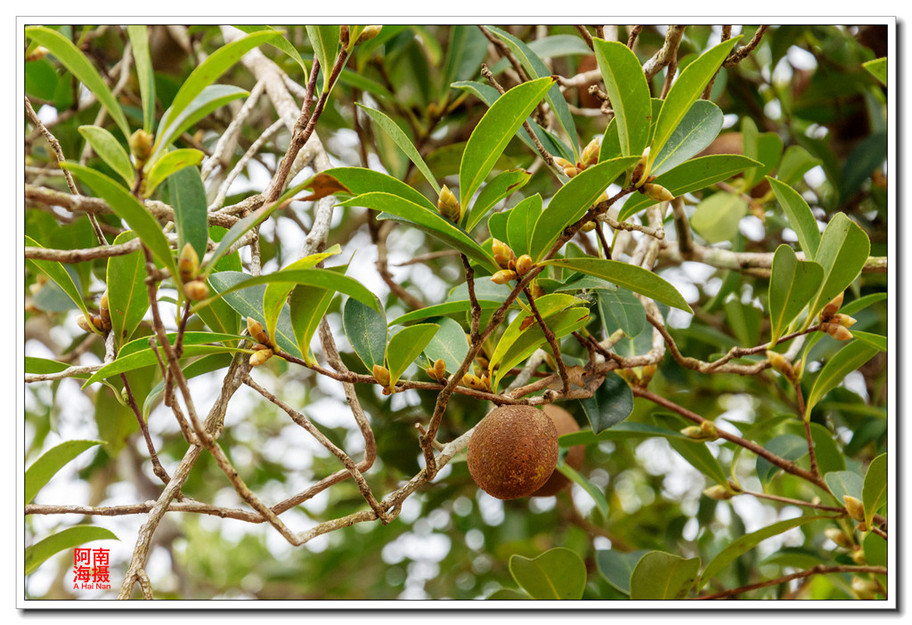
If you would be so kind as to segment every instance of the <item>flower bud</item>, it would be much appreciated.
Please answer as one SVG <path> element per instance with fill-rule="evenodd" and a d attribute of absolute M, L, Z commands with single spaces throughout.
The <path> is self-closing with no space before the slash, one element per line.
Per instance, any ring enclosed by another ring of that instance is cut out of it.
<path fill-rule="evenodd" d="M 179 256 L 178 263 L 178 267 L 181 281 L 185 283 L 191 281 L 197 276 L 199 269 L 199 257 L 193 246 L 189 242 L 184 245 Z"/>
<path fill-rule="evenodd" d="M 848 315 L 838 313 L 832 316 L 831 322 L 839 325 L 845 328 L 849 328 L 853 326 L 857 321 L 856 319 Z"/>
<path fill-rule="evenodd" d="M 718 437 L 718 432 L 716 427 L 714 423 L 710 421 L 703 421 L 700 425 L 700 429 L 703 434 L 706 440 L 716 440 Z"/>
<path fill-rule="evenodd" d="M 515 264 L 516 268 L 516 272 L 518 276 L 523 276 L 527 273 L 533 268 L 534 264 L 530 256 L 526 254 L 523 254 L 517 259 Z"/>
<path fill-rule="evenodd" d="M 487 374 L 480 377 L 472 374 L 465 374 L 463 378 L 463 384 L 476 390 L 490 390 L 490 385 Z"/>
<path fill-rule="evenodd" d="M 873 580 L 867 580 L 857 577 L 853 577 L 852 582 L 852 589 L 856 594 L 859 599 L 866 600 L 872 600 L 876 598 L 878 590 L 877 583 Z"/>
<path fill-rule="evenodd" d="M 426 369 L 427 374 L 432 378 L 442 383 L 446 378 L 446 365 L 444 359 L 437 359 L 434 364 Z"/>
<path fill-rule="evenodd" d="M 99 311 L 103 329 L 107 331 L 111 329 L 112 325 L 108 302 L 108 295 L 106 290 L 99 301 Z"/>
<path fill-rule="evenodd" d="M 209 294 L 209 288 L 205 281 L 199 280 L 192 280 L 185 283 L 183 290 L 185 296 L 192 301 L 197 301 L 205 299 Z"/>
<path fill-rule="evenodd" d="M 491 278 L 491 281 L 497 284 L 506 284 L 511 281 L 516 279 L 517 275 L 515 271 L 509 270 L 507 269 L 496 272 Z"/>
<path fill-rule="evenodd" d="M 652 183 L 644 183 L 640 190 L 648 197 L 654 200 L 662 202 L 663 201 L 670 201 L 674 199 L 674 195 L 665 188 L 660 185 Z"/>
<path fill-rule="evenodd" d="M 590 232 L 596 229 L 597 225 L 596 221 L 592 220 L 588 220 L 580 227 L 580 232 Z"/>
<path fill-rule="evenodd" d="M 830 320 L 837 311 L 841 308 L 844 298 L 844 292 L 840 292 L 835 298 L 825 305 L 819 314 L 820 321 L 824 322 Z"/>
<path fill-rule="evenodd" d="M 104 321 L 100 315 L 90 314 L 90 321 L 95 328 L 101 332 L 105 332 L 111 329 L 109 323 L 106 329 Z"/>
<path fill-rule="evenodd" d="M 864 507 L 862 501 L 850 495 L 843 495 L 843 501 L 849 516 L 858 521 L 863 521 L 865 517 L 864 512 Z"/>
<path fill-rule="evenodd" d="M 48 53 L 48 49 L 43 46 L 38 45 L 32 52 L 26 56 L 26 61 L 37 61 L 43 59 Z"/>
<path fill-rule="evenodd" d="M 851 332 L 847 328 L 835 323 L 828 322 L 820 324 L 820 330 L 825 332 L 835 339 L 842 341 L 846 341 L 854 338 Z"/>
<path fill-rule="evenodd" d="M 251 337 L 259 343 L 267 346 L 271 345 L 271 341 L 269 340 L 269 336 L 262 324 L 251 317 L 247 317 L 247 328 Z"/>
<path fill-rule="evenodd" d="M 698 426 L 694 425 L 695 426 L 688 426 L 680 430 L 680 433 L 689 438 L 695 440 L 703 440 L 703 433 L 702 429 Z"/>
<path fill-rule="evenodd" d="M 560 167 L 561 169 L 565 169 L 569 167 L 573 167 L 574 164 L 567 160 L 563 158 L 559 157 L 554 157 L 554 163 Z"/>
<path fill-rule="evenodd" d="M 858 565 L 866 565 L 867 563 L 864 553 L 863 547 L 857 546 L 849 554 L 852 560 Z"/>
<path fill-rule="evenodd" d="M 445 184 L 441 189 L 439 193 L 437 205 L 439 213 L 445 218 L 453 222 L 458 222 L 461 216 L 461 212 L 458 200 Z"/>
<path fill-rule="evenodd" d="M 641 158 L 636 165 L 631 175 L 631 181 L 638 189 L 646 180 L 646 163 L 647 163 L 650 151 L 650 147 L 646 147 Z"/>
<path fill-rule="evenodd" d="M 794 382 L 797 378 L 795 371 L 791 364 L 783 355 L 767 349 L 766 355 L 771 367 L 790 381 Z"/>
<path fill-rule="evenodd" d="M 386 367 L 378 364 L 374 364 L 372 368 L 373 377 L 380 385 L 384 387 L 388 387 L 390 383 L 391 379 L 389 371 Z"/>
<path fill-rule="evenodd" d="M 569 178 L 573 178 L 580 173 L 580 169 L 574 166 L 570 166 L 563 169 L 564 174 Z"/>
<path fill-rule="evenodd" d="M 270 359 L 273 355 L 273 349 L 266 348 L 255 351 L 249 358 L 249 364 L 253 367 L 257 367 L 262 365 Z"/>
<path fill-rule="evenodd" d="M 639 382 L 639 387 L 646 388 L 649 384 L 657 371 L 657 365 L 653 364 L 642 366 Z M 703 422 L 712 425 L 713 439 L 717 438 L 717 434 L 715 430 L 715 426 L 710 422 Z"/>
<path fill-rule="evenodd" d="M 132 154 L 140 166 L 144 164 L 151 154 L 154 141 L 153 135 L 140 128 L 130 136 L 128 143 Z"/>
<path fill-rule="evenodd" d="M 495 260 L 502 269 L 511 269 L 511 266 L 516 259 L 515 254 L 510 247 L 497 239 L 493 239 L 492 249 Z"/>
<path fill-rule="evenodd" d="M 594 137 L 587 145 L 583 151 L 581 157 L 581 163 L 584 168 L 592 166 L 598 163 L 598 159 L 600 150 L 600 142 L 598 137 Z"/>
<path fill-rule="evenodd" d="M 717 484 L 703 490 L 703 494 L 715 500 L 727 500 L 732 498 L 734 494 L 725 487 L 719 484 Z"/>
<path fill-rule="evenodd" d="M 364 28 L 356 43 L 364 43 L 376 37 L 381 31 L 383 25 L 369 25 Z"/>
<path fill-rule="evenodd" d="M 849 536 L 842 530 L 837 528 L 828 528 L 824 530 L 824 535 L 839 547 L 847 549 L 853 547 L 853 542 Z"/>
<path fill-rule="evenodd" d="M 80 329 L 86 332 L 94 332 L 93 327 L 90 323 L 85 316 L 81 315 L 76 318 L 76 322 Z"/>

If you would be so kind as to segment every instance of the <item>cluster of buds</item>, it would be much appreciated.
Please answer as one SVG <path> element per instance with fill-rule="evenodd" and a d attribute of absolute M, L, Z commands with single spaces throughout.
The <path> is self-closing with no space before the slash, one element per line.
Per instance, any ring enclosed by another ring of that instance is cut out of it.
<path fill-rule="evenodd" d="M 477 390 L 484 391 L 488 391 L 491 389 L 489 376 L 486 374 L 480 376 L 468 373 L 463 376 L 463 384 L 468 387 Z"/>
<path fill-rule="evenodd" d="M 181 281 L 183 284 L 183 293 L 189 300 L 194 301 L 205 299 L 209 294 L 209 288 L 206 282 L 198 277 L 200 263 L 198 255 L 192 245 L 188 241 L 183 248 L 178 260 L 178 268 Z"/>
<path fill-rule="evenodd" d="M 250 317 L 247 317 L 247 329 L 251 337 L 256 343 L 253 347 L 254 352 L 249 359 L 249 364 L 254 367 L 261 366 L 271 358 L 274 354 L 273 346 L 268 334 L 262 324 Z"/>
<path fill-rule="evenodd" d="M 444 185 L 439 192 L 437 205 L 440 215 L 451 222 L 458 223 L 461 218 L 461 210 L 459 202 L 455 195 Z"/>
<path fill-rule="evenodd" d="M 856 319 L 848 315 L 838 313 L 843 301 L 844 293 L 840 293 L 822 309 L 818 316 L 820 323 L 819 330 L 825 332 L 837 340 L 844 341 L 852 339 L 853 335 L 848 329 L 856 323 Z"/>
<path fill-rule="evenodd" d="M 383 394 L 388 396 L 394 392 L 394 386 L 391 384 L 392 380 L 389 370 L 384 365 L 375 364 L 372 368 L 372 373 L 375 380 L 381 385 Z"/>
<path fill-rule="evenodd" d="M 136 166 L 138 170 L 142 169 L 148 159 L 151 155 L 154 142 L 154 138 L 152 134 L 140 128 L 129 137 L 128 142 L 131 152 L 136 161 Z"/>
<path fill-rule="evenodd" d="M 630 386 L 644 389 L 648 387 L 657 370 L 657 365 L 653 364 L 649 364 L 633 369 L 619 369 L 615 371 L 618 375 L 626 381 Z M 692 427 L 699 429 L 696 425 Z"/>
<path fill-rule="evenodd" d="M 795 369 L 789 361 L 781 354 L 767 349 L 766 355 L 771 367 L 786 378 L 790 383 L 795 384 L 799 378 Z"/>
<path fill-rule="evenodd" d="M 446 379 L 446 362 L 442 359 L 437 359 L 432 365 L 426 368 L 426 373 L 433 379 L 439 382 L 444 382 Z"/>
<path fill-rule="evenodd" d="M 88 332 L 98 331 L 102 333 L 109 332 L 112 328 L 112 324 L 109 307 L 107 290 L 101 297 L 99 304 L 99 314 L 90 313 L 88 317 L 81 315 L 76 319 L 77 324 L 83 331 Z"/>
<path fill-rule="evenodd" d="M 574 163 L 559 157 L 555 157 L 554 161 L 563 171 L 568 178 L 573 178 L 585 169 L 598 163 L 600 148 L 600 143 L 598 137 L 591 140 L 584 149 L 578 162 Z"/>
<path fill-rule="evenodd" d="M 364 43 L 376 37 L 382 29 L 382 25 L 370 25 L 363 27 L 356 40 L 350 42 L 350 27 L 347 25 L 342 25 L 340 29 L 340 41 L 343 47 L 347 50 L 360 43 Z"/>
<path fill-rule="evenodd" d="M 673 200 L 675 196 L 669 190 L 662 186 L 654 183 L 655 176 L 650 175 L 647 166 L 650 150 L 648 146 L 631 174 L 631 181 L 639 192 L 656 201 L 661 202 L 665 202 Z"/>
<path fill-rule="evenodd" d="M 680 433 L 695 441 L 712 441 L 718 439 L 718 432 L 714 423 L 705 419 L 699 426 L 690 426 L 683 428 Z"/>
<path fill-rule="evenodd" d="M 528 254 L 523 254 L 517 258 L 510 247 L 497 239 L 493 239 L 492 249 L 494 258 L 501 270 L 495 273 L 491 279 L 497 284 L 504 284 L 521 277 L 527 274 L 534 266 L 534 262 Z"/>
<path fill-rule="evenodd" d="M 839 547 L 843 549 L 853 549 L 855 546 L 853 539 L 845 532 L 841 529 L 837 528 L 828 528 L 824 531 L 824 535 Z"/>
<path fill-rule="evenodd" d="M 726 500 L 730 499 L 734 496 L 743 492 L 742 488 L 730 480 L 729 479 L 727 485 L 717 484 L 707 488 L 703 492 L 704 495 L 713 499 L 720 500 Z"/>

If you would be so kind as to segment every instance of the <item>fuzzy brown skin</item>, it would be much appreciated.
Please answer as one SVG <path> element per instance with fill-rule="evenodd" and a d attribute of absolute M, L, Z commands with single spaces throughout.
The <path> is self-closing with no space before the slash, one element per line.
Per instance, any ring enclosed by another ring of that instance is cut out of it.
<path fill-rule="evenodd" d="M 489 413 L 476 427 L 468 446 L 468 469 L 474 481 L 487 493 L 497 498 L 505 500 L 528 496 L 546 483 L 553 472 L 558 458 L 558 434 L 553 422 L 543 411 L 529 406 L 502 406 Z"/>
<path fill-rule="evenodd" d="M 559 437 L 568 433 L 579 431 L 579 426 L 570 413 L 558 406 L 550 404 L 543 407 L 545 414 L 552 419 Z M 539 497 L 554 496 L 570 484 L 570 480 L 556 469 L 545 484 L 530 496 Z M 577 445 L 569 448 L 565 460 L 566 464 L 578 471 L 583 463 L 585 452 L 585 445 Z"/>

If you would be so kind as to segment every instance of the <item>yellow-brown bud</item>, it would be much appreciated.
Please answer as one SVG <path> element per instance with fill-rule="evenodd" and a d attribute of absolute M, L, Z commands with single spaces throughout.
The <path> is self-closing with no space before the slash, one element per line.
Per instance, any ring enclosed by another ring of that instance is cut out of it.
<path fill-rule="evenodd" d="M 534 264 L 531 257 L 526 254 L 524 254 L 517 258 L 515 265 L 517 276 L 523 276 L 529 272 L 533 268 Z"/>
<path fill-rule="evenodd" d="M 188 241 L 182 249 L 178 259 L 178 268 L 181 281 L 185 283 L 191 281 L 198 275 L 199 267 L 199 257 L 193 246 Z"/>
<path fill-rule="evenodd" d="M 581 170 L 575 166 L 570 166 L 563 169 L 564 174 L 569 178 L 573 178 L 580 173 Z"/>
<path fill-rule="evenodd" d="M 431 378 L 441 382 L 446 379 L 446 362 L 442 359 L 437 359 L 434 364 L 426 369 L 426 371 Z"/>
<path fill-rule="evenodd" d="M 644 388 L 648 386 L 657 371 L 657 365 L 653 364 L 642 366 L 639 382 L 639 386 Z M 715 426 L 713 426 L 713 432 L 715 432 Z M 703 422 L 708 424 L 713 425 L 709 422 Z"/>
<path fill-rule="evenodd" d="M 664 187 L 660 185 L 652 183 L 644 183 L 641 188 L 641 192 L 651 199 L 662 202 L 663 201 L 670 201 L 674 199 L 674 195 Z"/>
<path fill-rule="evenodd" d="M 703 494 L 715 500 L 727 500 L 732 498 L 734 494 L 724 486 L 717 484 L 703 490 Z"/>
<path fill-rule="evenodd" d="M 364 29 L 360 35 L 356 43 L 364 43 L 376 37 L 381 31 L 383 25 L 367 25 Z"/>
<path fill-rule="evenodd" d="M 43 46 L 38 45 L 32 52 L 26 56 L 26 61 L 37 61 L 43 59 L 48 53 L 48 49 Z"/>
<path fill-rule="evenodd" d="M 247 317 L 247 328 L 251 337 L 259 343 L 268 346 L 272 345 L 269 339 L 269 336 L 263 325 L 251 317 Z"/>
<path fill-rule="evenodd" d="M 154 139 L 153 135 L 140 128 L 130 136 L 128 143 L 132 154 L 135 158 L 138 165 L 144 164 L 151 154 L 152 148 L 154 143 Z"/>
<path fill-rule="evenodd" d="M 839 547 L 847 549 L 851 548 L 853 545 L 852 539 L 842 530 L 838 528 L 831 528 L 833 527 L 825 529 L 824 535 Z"/>
<path fill-rule="evenodd" d="M 590 232 L 596 229 L 597 225 L 596 220 L 589 220 L 584 223 L 580 228 L 580 232 L 587 233 L 585 232 Z"/>
<path fill-rule="evenodd" d="M 598 137 L 594 137 L 587 145 L 583 151 L 581 157 L 581 163 L 584 168 L 592 166 L 598 163 L 598 159 L 600 150 L 600 142 Z"/>
<path fill-rule="evenodd" d="M 105 332 L 111 329 L 110 322 L 106 328 L 105 323 L 100 315 L 90 314 L 90 320 L 94 327 L 100 331 Z"/>
<path fill-rule="evenodd" d="M 504 243 L 496 239 L 493 239 L 492 246 L 492 250 L 496 263 L 503 269 L 513 269 L 516 257 L 512 249 Z"/>
<path fill-rule="evenodd" d="M 471 374 L 465 374 L 463 377 L 463 383 L 464 385 L 477 390 L 490 390 L 490 385 L 489 380 L 487 375 L 479 376 L 481 377 Z"/>
<path fill-rule="evenodd" d="M 700 429 L 703 434 L 706 440 L 716 440 L 718 437 L 718 433 L 717 428 L 713 422 L 709 421 L 703 421 L 700 425 Z"/>
<path fill-rule="evenodd" d="M 205 299 L 209 294 L 209 286 L 202 280 L 192 280 L 185 283 L 183 290 L 185 296 L 192 301 L 197 301 Z"/>
<path fill-rule="evenodd" d="M 439 213 L 445 218 L 453 222 L 458 222 L 461 216 L 460 206 L 458 200 L 445 184 L 441 189 L 439 193 L 437 205 Z"/>
<path fill-rule="evenodd" d="M 567 160 L 563 158 L 559 157 L 554 157 L 554 163 L 558 166 L 563 169 L 574 166 L 574 164 Z"/>
<path fill-rule="evenodd" d="M 864 553 L 864 549 L 858 546 L 849 553 L 852 560 L 858 565 L 866 565 L 867 563 Z"/>
<path fill-rule="evenodd" d="M 76 322 L 80 329 L 86 332 L 94 332 L 93 327 L 90 322 L 85 316 L 81 315 L 76 318 Z"/>
<path fill-rule="evenodd" d="M 845 327 L 836 323 L 827 322 L 820 324 L 820 330 L 825 332 L 836 340 L 845 341 L 852 339 L 853 337 L 852 333 Z"/>
<path fill-rule="evenodd" d="M 858 521 L 863 521 L 865 517 L 864 512 L 864 507 L 862 501 L 850 495 L 843 495 L 843 501 L 849 516 Z"/>
<path fill-rule="evenodd" d="M 819 314 L 820 321 L 824 322 L 831 319 L 841 307 L 844 299 L 844 292 L 841 292 L 829 302 L 824 307 Z"/>
<path fill-rule="evenodd" d="M 791 364 L 783 355 L 767 349 L 766 355 L 771 367 L 789 380 L 794 382 L 797 378 L 795 371 Z"/>
<path fill-rule="evenodd" d="M 266 348 L 255 351 L 249 358 L 249 364 L 253 367 L 257 367 L 262 365 L 270 359 L 273 355 L 273 349 Z"/>
<path fill-rule="evenodd" d="M 845 328 L 849 328 L 853 326 L 857 321 L 856 319 L 848 315 L 837 313 L 832 318 L 829 322 L 837 324 Z"/>
<path fill-rule="evenodd" d="M 491 277 L 491 281 L 497 284 L 506 284 L 511 281 L 516 279 L 517 275 L 515 271 L 506 269 L 497 272 Z"/>
<path fill-rule="evenodd" d="M 852 589 L 856 594 L 859 599 L 866 600 L 872 600 L 876 598 L 878 591 L 877 583 L 873 580 L 867 580 L 857 577 L 853 577 L 852 582 Z"/>
<path fill-rule="evenodd" d="M 372 368 L 373 378 L 382 386 L 387 388 L 390 384 L 391 378 L 389 370 L 385 367 L 376 363 Z"/>
<path fill-rule="evenodd" d="M 650 147 L 647 147 L 644 151 L 641 158 L 636 165 L 631 175 L 631 180 L 637 188 L 646 182 L 647 177 L 646 166 L 650 151 Z"/>
<path fill-rule="evenodd" d="M 99 301 L 99 311 L 103 329 L 107 331 L 111 329 L 112 325 L 108 302 L 108 295 L 106 290 Z"/>

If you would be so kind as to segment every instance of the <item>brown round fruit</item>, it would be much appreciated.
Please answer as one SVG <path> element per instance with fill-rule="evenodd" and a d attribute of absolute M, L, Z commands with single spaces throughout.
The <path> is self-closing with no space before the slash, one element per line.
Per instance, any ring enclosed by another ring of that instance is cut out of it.
<path fill-rule="evenodd" d="M 558 406 L 550 404 L 544 406 L 544 412 L 554 423 L 558 436 L 577 431 L 580 429 L 576 421 L 569 412 Z M 569 485 L 570 480 L 556 469 L 545 484 L 531 495 L 535 497 L 553 496 Z M 585 445 L 577 445 L 569 448 L 565 460 L 566 464 L 576 470 L 580 470 L 585 454 Z"/>
<path fill-rule="evenodd" d="M 543 411 L 530 406 L 502 406 L 492 411 L 477 425 L 468 445 L 468 469 L 475 483 L 490 495 L 503 500 L 525 497 L 536 491 L 546 483 L 553 472 L 558 458 L 558 434 L 553 422 Z"/>

